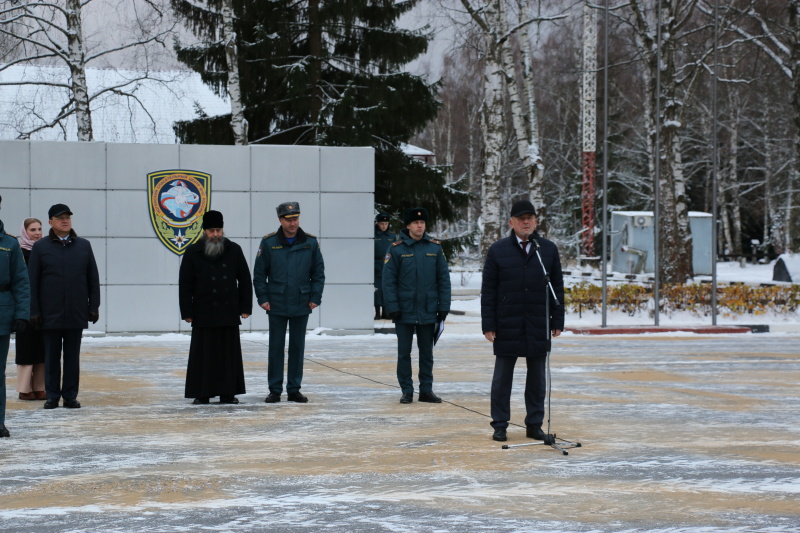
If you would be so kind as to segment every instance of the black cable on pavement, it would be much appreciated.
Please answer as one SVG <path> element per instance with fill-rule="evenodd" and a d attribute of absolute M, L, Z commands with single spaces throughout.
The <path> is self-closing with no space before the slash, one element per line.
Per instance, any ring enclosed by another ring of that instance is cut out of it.
<path fill-rule="evenodd" d="M 304 358 L 320 366 L 345 374 L 388 387 L 399 389 L 399 386 L 382 382 L 360 374 L 343 370 L 321 362 L 312 357 L 304 356 Z M 491 416 L 481 412 L 447 400 L 442 399 L 442 403 L 446 403 L 451 405 L 487 418 L 491 418 Z M 268 344 L 251 340 L 245 341 L 268 347 Z M 513 425 L 521 428 L 526 427 L 509 421 L 509 425 Z"/>

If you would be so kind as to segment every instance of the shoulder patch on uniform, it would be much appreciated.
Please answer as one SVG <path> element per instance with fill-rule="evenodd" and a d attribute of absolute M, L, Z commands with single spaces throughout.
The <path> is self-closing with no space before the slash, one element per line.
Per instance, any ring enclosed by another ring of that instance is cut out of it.
<path fill-rule="evenodd" d="M 265 239 L 273 236 L 278 232 L 273 232 L 269 234 L 263 236 L 262 239 Z"/>
<path fill-rule="evenodd" d="M 18 239 L 18 236 L 5 232 L 4 231 L 5 235 L 6 235 L 15 239 Z"/>
<path fill-rule="evenodd" d="M 392 243 L 391 246 L 396 246 L 401 244 L 404 242 L 401 240 L 399 240 Z"/>
<path fill-rule="evenodd" d="M 311 237 L 316 239 L 317 237 L 318 236 L 309 233 L 305 233 L 305 234 L 307 237 Z"/>
<path fill-rule="evenodd" d="M 430 241 L 431 242 L 438 245 L 441 245 L 441 241 L 431 238 Z"/>

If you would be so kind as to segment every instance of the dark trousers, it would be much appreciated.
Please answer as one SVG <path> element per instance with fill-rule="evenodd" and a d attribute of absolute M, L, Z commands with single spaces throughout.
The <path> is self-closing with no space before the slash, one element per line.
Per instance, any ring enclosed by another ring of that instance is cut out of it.
<path fill-rule="evenodd" d="M 5 335 L 0 335 L 0 425 L 4 425 L 6 406 L 6 382 L 5 373 L 10 342 L 10 334 Z"/>
<path fill-rule="evenodd" d="M 78 395 L 80 367 L 79 356 L 82 337 L 82 329 L 48 329 L 43 331 L 45 350 L 45 384 L 47 399 L 57 401 L 63 398 L 67 400 L 76 399 Z M 63 382 L 62 379 L 62 352 L 63 354 Z"/>
<path fill-rule="evenodd" d="M 518 357 L 496 356 L 494 371 L 491 388 L 491 426 L 496 429 L 508 427 L 510 418 L 510 403 L 514 370 Z M 526 357 L 527 369 L 526 384 L 524 396 L 526 407 L 525 425 L 531 425 L 542 424 L 544 416 L 544 406 L 546 387 L 546 357 Z"/>
<path fill-rule="evenodd" d="M 403 393 L 414 393 L 412 372 L 411 353 L 413 337 L 415 332 L 417 336 L 417 345 L 419 352 L 419 392 L 432 392 L 433 376 L 433 344 L 435 324 L 417 324 L 395 323 L 396 332 L 398 340 L 398 352 L 397 377 Z"/>
<path fill-rule="evenodd" d="M 279 316 L 269 313 L 268 384 L 270 393 L 282 394 L 283 388 L 285 336 L 288 324 L 289 333 L 288 364 L 286 387 L 287 394 L 300 391 L 302 381 L 305 337 L 309 315 L 293 317 Z"/>

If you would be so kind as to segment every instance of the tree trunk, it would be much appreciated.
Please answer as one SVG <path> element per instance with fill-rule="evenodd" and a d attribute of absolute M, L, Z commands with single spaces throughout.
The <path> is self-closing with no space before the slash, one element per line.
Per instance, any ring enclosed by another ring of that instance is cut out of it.
<path fill-rule="evenodd" d="M 322 42 L 322 29 L 319 18 L 320 0 L 310 0 L 308 9 L 309 25 L 309 32 L 308 36 L 309 48 L 309 91 L 311 100 L 309 108 L 309 122 L 315 125 L 318 121 L 322 106 L 323 96 L 320 84 L 321 80 L 321 64 Z"/>
<path fill-rule="evenodd" d="M 530 58 L 528 25 L 523 26 L 519 43 L 522 56 L 523 67 L 521 83 L 517 80 L 513 49 L 511 40 L 508 36 L 507 16 L 504 7 L 504 2 L 500 1 L 497 5 L 497 25 L 499 35 L 504 36 L 500 44 L 500 53 L 505 77 L 504 81 L 508 95 L 513 127 L 515 132 L 517 151 L 527 177 L 529 198 L 537 210 L 540 231 L 546 234 L 546 222 L 542 170 L 537 124 L 535 112 L 533 78 Z M 524 8 L 527 2 L 521 2 L 518 12 L 519 22 L 523 21 L 527 12 Z"/>
<path fill-rule="evenodd" d="M 784 219 L 784 246 L 790 250 L 795 250 L 792 236 L 795 225 L 793 213 L 795 203 L 793 198 L 796 193 L 796 188 L 799 181 L 800 171 L 800 0 L 790 0 L 788 8 L 789 12 L 789 38 L 791 46 L 790 61 L 792 76 L 792 95 L 791 100 L 793 111 L 794 132 L 793 147 L 793 162 L 792 169 L 789 173 L 789 180 L 787 185 L 786 204 L 786 211 Z"/>
<path fill-rule="evenodd" d="M 67 14 L 66 19 L 68 39 L 69 66 L 71 77 L 71 89 L 75 105 L 75 112 L 77 127 L 77 136 L 79 141 L 93 141 L 93 134 L 88 85 L 86 78 L 85 56 L 81 17 L 81 0 L 67 0 L 66 6 Z"/>
<path fill-rule="evenodd" d="M 223 36 L 225 44 L 226 60 L 228 75 L 227 89 L 231 107 L 231 127 L 236 145 L 248 145 L 248 125 L 245 117 L 241 97 L 241 92 L 238 61 L 238 49 L 236 41 L 237 37 L 234 26 L 234 17 L 232 0 L 225 0 L 222 7 L 223 25 Z"/>
<path fill-rule="evenodd" d="M 660 177 L 658 185 L 661 198 L 660 215 L 656 229 L 659 233 L 660 274 L 663 282 L 667 284 L 685 283 L 692 275 L 692 244 L 688 218 L 688 207 L 682 161 L 679 131 L 682 127 L 681 118 L 682 106 L 678 97 L 675 61 L 676 10 L 672 0 L 662 0 L 661 29 L 661 66 L 658 62 L 656 32 L 647 21 L 638 0 L 632 0 L 630 4 L 637 20 L 637 32 L 646 66 L 648 142 L 651 156 L 651 173 L 655 176 L 655 157 L 659 158 Z M 660 67 L 661 94 L 657 93 L 657 79 Z M 656 146 L 656 124 L 659 128 L 660 146 Z M 655 114 L 660 107 L 661 116 Z"/>
<path fill-rule="evenodd" d="M 502 236 L 503 228 L 501 209 L 502 178 L 501 173 L 505 134 L 503 109 L 504 109 L 503 65 L 500 56 L 500 47 L 493 32 L 485 32 L 486 50 L 483 79 L 484 95 L 481 117 L 481 126 L 484 143 L 484 168 L 481 191 L 482 230 L 481 243 L 481 255 L 485 258 L 489 246 Z M 485 15 L 489 28 L 499 28 L 498 20 L 502 11 L 500 7 L 502 0 L 494 0 L 486 6 Z"/>

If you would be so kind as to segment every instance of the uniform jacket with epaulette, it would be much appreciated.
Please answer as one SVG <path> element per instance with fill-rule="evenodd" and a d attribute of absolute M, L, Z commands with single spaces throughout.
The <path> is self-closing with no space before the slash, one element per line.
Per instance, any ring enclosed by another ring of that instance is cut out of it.
<path fill-rule="evenodd" d="M 18 240 L 14 237 L 5 233 L 3 222 L 0 220 L 0 335 L 9 335 L 13 328 L 14 321 L 18 319 L 28 320 L 30 316 L 30 291 L 28 273 Z"/>
<path fill-rule="evenodd" d="M 451 299 L 451 288 L 447 263 L 440 243 L 430 238 L 427 233 L 418 241 L 409 236 L 408 230 L 403 230 L 399 236 L 399 240 L 393 243 L 387 250 L 383 273 L 383 286 L 384 306 L 388 314 L 400 311 L 400 318 L 395 322 L 404 323 L 427 324 L 436 323 L 437 313 L 450 311 Z"/>
<path fill-rule="evenodd" d="M 298 228 L 295 241 L 291 244 L 286 238 L 281 227 L 278 231 L 264 237 L 260 244 L 253 272 L 253 284 L 259 306 L 269 301 L 271 314 L 290 317 L 310 314 L 309 302 L 320 305 L 325 281 L 324 264 L 319 244 L 316 237 Z"/>

